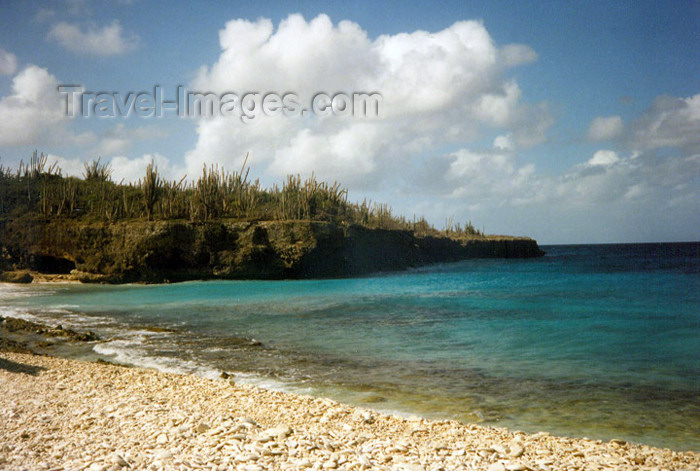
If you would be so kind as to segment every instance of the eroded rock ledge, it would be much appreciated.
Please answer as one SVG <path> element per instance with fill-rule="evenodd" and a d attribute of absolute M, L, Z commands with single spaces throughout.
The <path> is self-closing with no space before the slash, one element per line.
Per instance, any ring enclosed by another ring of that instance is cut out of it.
<path fill-rule="evenodd" d="M 301 221 L 283 222 L 256 222 L 224 221 L 201 223 L 174 221 L 103 223 L 78 223 L 66 221 L 28 222 L 0 222 L 1 270 L 7 282 L 12 278 L 27 279 L 19 270 L 29 270 L 35 274 L 54 274 L 60 279 L 75 279 L 85 282 L 160 282 L 199 279 L 271 279 L 326 278 L 355 276 L 381 271 L 394 271 L 436 263 L 451 262 L 469 258 L 529 258 L 543 255 L 536 242 L 530 238 L 496 237 L 457 240 L 445 237 L 416 237 L 411 231 L 374 229 L 353 225 Z"/>

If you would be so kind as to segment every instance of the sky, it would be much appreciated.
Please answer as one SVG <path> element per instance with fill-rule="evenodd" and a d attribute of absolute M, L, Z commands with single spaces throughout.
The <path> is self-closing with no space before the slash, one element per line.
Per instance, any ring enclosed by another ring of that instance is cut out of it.
<path fill-rule="evenodd" d="M 15 167 L 38 149 L 60 165 L 64 175 L 82 175 L 83 164 L 99 157 L 112 164 L 114 181 L 137 181 L 152 159 L 167 179 L 197 178 L 206 164 L 238 171 L 247 153 L 251 176 L 266 185 L 282 182 L 287 174 L 310 175 L 348 187 L 350 200 L 388 203 L 396 215 L 425 217 L 439 229 L 448 221 L 469 222 L 491 234 L 530 235 L 541 244 L 700 241 L 700 0 L 515 2 L 499 1 L 380 2 L 376 1 L 288 2 L 101 0 L 0 1 L 0 6 L 0 165 Z M 114 104 L 98 113 L 88 93 L 123 101 L 140 93 L 153 96 L 157 86 L 165 100 L 175 100 L 179 89 L 239 98 L 226 112 L 213 116 L 121 112 Z M 376 117 L 338 112 L 297 114 L 263 113 L 261 100 L 267 95 L 292 95 L 304 110 L 320 92 L 329 97 L 376 93 L 381 99 Z M 256 112 L 252 119 L 242 120 L 240 106 L 248 103 Z M 59 86 L 78 86 L 70 97 Z M 85 102 L 89 117 L 78 111 Z"/>

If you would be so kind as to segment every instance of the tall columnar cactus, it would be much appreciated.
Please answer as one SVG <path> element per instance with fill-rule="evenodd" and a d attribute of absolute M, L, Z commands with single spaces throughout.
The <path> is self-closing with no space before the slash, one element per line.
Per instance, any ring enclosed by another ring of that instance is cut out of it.
<path fill-rule="evenodd" d="M 143 193 L 144 204 L 147 217 L 149 221 L 153 220 L 154 209 L 157 202 L 160 197 L 162 186 L 162 180 L 158 173 L 157 167 L 152 159 L 152 161 L 147 167 L 145 177 L 140 182 L 140 186 Z"/>

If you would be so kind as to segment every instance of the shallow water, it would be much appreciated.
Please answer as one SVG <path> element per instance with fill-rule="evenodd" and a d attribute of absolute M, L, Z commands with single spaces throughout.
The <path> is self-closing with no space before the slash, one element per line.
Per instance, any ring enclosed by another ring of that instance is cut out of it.
<path fill-rule="evenodd" d="M 195 282 L 170 285 L 87 286 L 83 285 L 0 287 L 0 309 L 8 314 L 95 330 L 109 340 L 89 351 L 77 350 L 71 354 L 83 357 L 100 356 L 127 363 L 217 377 L 220 370 L 236 372 L 236 379 L 293 391 L 319 394 L 377 409 L 504 426 L 531 432 L 543 430 L 558 434 L 606 439 L 617 438 L 672 448 L 700 450 L 700 244 L 649 244 L 639 245 L 544 247 L 548 255 L 538 260 L 472 260 L 399 273 L 344 280 Z"/>

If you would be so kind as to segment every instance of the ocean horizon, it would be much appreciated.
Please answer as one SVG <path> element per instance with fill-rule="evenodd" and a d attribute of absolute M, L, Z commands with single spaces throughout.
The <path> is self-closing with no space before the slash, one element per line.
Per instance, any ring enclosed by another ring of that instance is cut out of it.
<path fill-rule="evenodd" d="M 614 438 L 681 450 L 700 450 L 700 242 L 676 243 L 559 245 L 542 246 L 546 256 L 533 259 L 474 259 L 364 277 L 341 279 L 269 281 L 203 281 L 158 285 L 94 285 L 66 284 L 0 285 L 0 314 L 98 333 L 103 340 L 95 344 L 64 346 L 56 354 L 89 360 L 102 359 L 120 363 L 217 378 L 224 370 L 237 382 L 247 382 L 269 388 L 321 396 L 380 411 L 499 426 L 525 431 L 606 440 Z"/>

